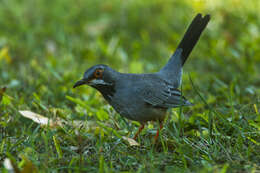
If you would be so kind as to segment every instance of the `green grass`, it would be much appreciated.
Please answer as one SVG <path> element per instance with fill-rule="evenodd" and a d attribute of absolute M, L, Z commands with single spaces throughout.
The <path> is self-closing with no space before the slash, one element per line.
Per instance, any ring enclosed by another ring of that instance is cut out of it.
<path fill-rule="evenodd" d="M 209 1 L 186 0 L 182 1 L 164 0 L 125 1 L 113 0 L 107 1 L 85 0 L 55 0 L 51 1 L 41 0 L 34 1 L 2 0 L 0 4 L 0 87 L 8 87 L 4 93 L 0 92 L 0 171 L 6 172 L 2 162 L 9 157 L 19 169 L 34 168 L 41 172 L 117 172 L 121 171 L 140 172 L 260 172 L 260 167 L 260 12 L 260 1 L 231 0 Z M 104 100 L 100 94 L 89 87 L 72 88 L 73 84 L 81 77 L 86 69 L 95 64 L 107 64 L 121 72 L 154 72 L 164 65 L 176 47 L 189 23 L 198 12 L 211 14 L 211 21 L 185 65 L 182 88 L 184 95 L 195 105 L 192 107 L 170 110 L 161 133 L 159 142 L 153 145 L 153 140 L 158 124 L 150 123 L 141 134 L 138 140 L 141 146 L 130 146 L 121 136 L 132 137 L 138 128 L 138 123 L 121 118 Z M 68 125 L 58 128 L 43 127 L 21 116 L 18 110 L 29 110 L 51 118 L 61 118 L 67 121 L 82 120 L 83 124 L 75 127 Z"/>

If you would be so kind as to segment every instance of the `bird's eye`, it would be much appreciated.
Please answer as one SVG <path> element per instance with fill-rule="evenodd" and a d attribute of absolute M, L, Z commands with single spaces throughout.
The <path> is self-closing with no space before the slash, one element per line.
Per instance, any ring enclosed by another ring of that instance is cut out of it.
<path fill-rule="evenodd" d="M 103 74 L 103 70 L 101 69 L 97 69 L 94 73 L 95 78 L 101 78 Z"/>

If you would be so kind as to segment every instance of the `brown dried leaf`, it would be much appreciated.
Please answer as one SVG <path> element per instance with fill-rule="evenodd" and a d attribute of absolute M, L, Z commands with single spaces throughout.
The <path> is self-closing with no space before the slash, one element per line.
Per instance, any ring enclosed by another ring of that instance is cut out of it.
<path fill-rule="evenodd" d="M 24 111 L 19 111 L 24 117 L 28 118 L 37 123 L 41 125 L 46 126 L 54 127 L 54 128 L 59 126 L 63 126 L 62 121 L 58 119 L 57 120 L 53 120 L 43 116 L 27 110 L 22 110 Z"/>
<path fill-rule="evenodd" d="M 28 118 L 37 123 L 43 126 L 48 126 L 52 128 L 61 127 L 65 126 L 63 125 L 68 125 L 77 128 L 82 128 L 87 130 L 91 130 L 92 131 L 97 129 L 98 127 L 96 123 L 97 122 L 91 121 L 84 121 L 78 120 L 70 121 L 66 121 L 62 119 L 56 119 L 54 120 L 47 117 L 45 117 L 41 115 L 27 110 L 22 110 L 24 111 L 19 111 L 24 117 Z"/>

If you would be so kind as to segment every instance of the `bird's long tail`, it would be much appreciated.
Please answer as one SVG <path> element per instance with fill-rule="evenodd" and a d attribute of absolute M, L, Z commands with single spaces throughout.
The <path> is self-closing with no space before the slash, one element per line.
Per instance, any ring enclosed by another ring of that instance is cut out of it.
<path fill-rule="evenodd" d="M 210 15 L 205 15 L 203 18 L 201 14 L 197 14 L 189 26 L 187 30 L 173 55 L 171 57 L 168 62 L 158 73 L 161 77 L 167 79 L 172 85 L 176 87 L 176 88 L 180 86 L 181 82 L 182 74 L 182 67 L 187 59 L 192 50 L 196 44 L 202 32 L 206 27 L 210 19 Z"/>
<path fill-rule="evenodd" d="M 197 14 L 195 18 L 194 18 L 192 22 L 189 26 L 183 38 L 179 44 L 176 50 L 178 50 L 180 47 L 182 50 L 182 65 L 184 65 L 184 64 L 192 50 L 196 44 L 202 32 L 206 27 L 210 19 L 210 15 L 205 15 L 203 18 L 201 14 Z"/>

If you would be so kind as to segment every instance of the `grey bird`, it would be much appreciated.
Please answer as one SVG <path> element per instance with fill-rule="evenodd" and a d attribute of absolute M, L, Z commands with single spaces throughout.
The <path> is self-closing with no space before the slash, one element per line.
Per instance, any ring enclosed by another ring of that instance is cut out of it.
<path fill-rule="evenodd" d="M 141 126 L 136 134 L 135 133 L 134 139 L 136 139 L 147 121 L 160 121 L 160 126 L 155 137 L 155 141 L 158 137 L 159 131 L 162 127 L 162 122 L 165 118 L 167 109 L 183 106 L 190 106 L 192 105 L 182 94 L 178 88 L 180 87 L 182 78 L 182 68 L 187 59 L 198 40 L 202 32 L 206 27 L 210 19 L 210 15 L 205 15 L 203 18 L 201 14 L 197 14 L 191 23 L 174 53 L 171 57 L 168 62 L 160 71 L 155 73 L 139 74 L 121 73 L 114 70 L 108 66 L 101 64 L 93 66 L 86 70 L 82 79 L 75 83 L 74 88 L 86 84 L 98 90 L 109 104 L 122 116 L 132 120 L 140 122 Z"/>

